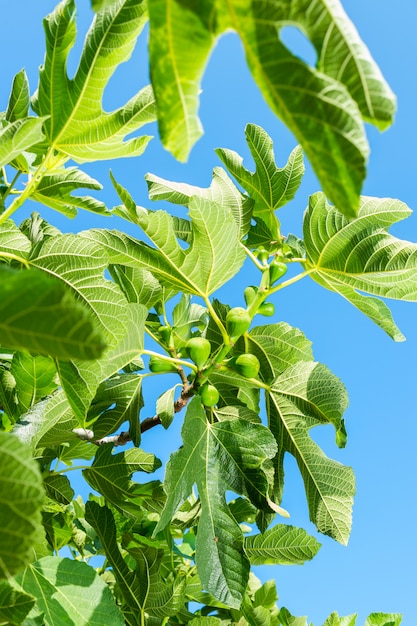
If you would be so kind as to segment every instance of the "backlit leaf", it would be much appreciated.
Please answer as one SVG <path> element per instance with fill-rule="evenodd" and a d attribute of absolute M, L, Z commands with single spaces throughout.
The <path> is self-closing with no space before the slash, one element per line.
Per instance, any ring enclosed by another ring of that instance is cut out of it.
<path fill-rule="evenodd" d="M 387 232 L 387 228 L 394 223 L 407 217 L 412 212 L 405 204 L 397 200 L 362 197 L 358 217 L 349 221 L 335 208 L 328 204 L 322 193 L 317 193 L 310 197 L 309 205 L 304 218 L 304 236 L 307 255 L 306 269 L 310 270 L 310 276 L 324 287 L 341 295 L 369 317 L 398 342 L 405 339 L 394 322 L 386 304 L 378 299 L 362 295 L 360 291 L 376 296 L 417 302 L 417 244 L 398 239 Z"/>
<path fill-rule="evenodd" d="M 281 501 L 284 477 L 283 466 L 284 453 L 288 452 L 295 458 L 304 481 L 310 517 L 320 532 L 328 535 L 343 544 L 347 544 L 350 532 L 353 497 L 355 490 L 354 475 L 352 469 L 326 457 L 321 449 L 309 436 L 309 429 L 320 424 L 332 423 L 338 431 L 343 425 L 342 416 L 347 405 L 347 396 L 343 384 L 324 365 L 311 362 L 302 362 L 288 368 L 273 382 L 267 397 L 267 409 L 269 416 L 269 424 L 278 444 L 275 475 L 276 484 L 275 489 L 277 501 Z"/>
<path fill-rule="evenodd" d="M 103 92 L 108 82 L 120 63 L 129 59 L 136 41 L 146 21 L 145 2 L 134 0 L 126 0 L 111 4 L 97 14 L 87 34 L 77 71 L 72 79 L 68 79 L 66 67 L 68 54 L 75 42 L 76 33 L 74 0 L 62 0 L 55 9 L 44 21 L 46 40 L 46 54 L 44 64 L 41 68 L 38 91 L 33 102 L 34 109 L 38 115 L 49 116 L 45 126 L 48 145 L 78 162 L 138 155 L 142 153 L 150 138 L 144 137 L 124 138 L 155 118 L 155 108 L 152 90 L 146 87 L 133 96 L 126 105 L 110 113 L 105 113 L 102 109 Z"/>

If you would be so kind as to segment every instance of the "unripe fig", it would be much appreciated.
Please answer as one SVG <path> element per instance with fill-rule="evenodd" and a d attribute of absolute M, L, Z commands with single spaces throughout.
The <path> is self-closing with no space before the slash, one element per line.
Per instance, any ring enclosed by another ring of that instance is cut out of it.
<path fill-rule="evenodd" d="M 198 369 L 200 369 L 204 366 L 208 359 L 211 353 L 211 346 L 210 342 L 206 339 L 202 337 L 191 337 L 187 342 L 185 347 L 192 361 L 197 365 Z"/>
<path fill-rule="evenodd" d="M 272 285 L 280 279 L 286 273 L 288 268 L 287 264 L 280 261 L 276 258 L 270 264 L 269 272 L 270 280 L 270 285 Z"/>
<path fill-rule="evenodd" d="M 254 355 L 249 353 L 245 353 L 238 356 L 234 362 L 234 368 L 236 372 L 243 376 L 247 378 L 254 378 L 259 374 L 260 364 L 258 358 Z"/>
<path fill-rule="evenodd" d="M 235 307 L 230 310 L 227 314 L 226 319 L 226 330 L 229 335 L 232 342 L 236 340 L 249 329 L 251 322 L 251 318 L 247 310 L 241 307 Z"/>
<path fill-rule="evenodd" d="M 168 326 L 161 326 L 158 330 L 162 340 L 167 344 L 169 343 L 172 331 L 172 328 Z"/>
<path fill-rule="evenodd" d="M 254 252 L 255 256 L 263 263 L 265 263 L 268 259 L 270 255 L 270 253 L 263 247 L 265 246 L 259 246 Z"/>
<path fill-rule="evenodd" d="M 255 298 L 258 291 L 258 287 L 253 286 L 249 286 L 245 288 L 244 293 L 244 298 L 247 306 L 248 306 L 252 303 Z"/>
<path fill-rule="evenodd" d="M 206 383 L 201 387 L 200 392 L 200 396 L 202 401 L 204 405 L 208 407 L 212 407 L 216 405 L 219 399 L 219 393 L 216 388 L 212 384 Z"/>
<path fill-rule="evenodd" d="M 159 373 L 176 372 L 177 368 L 174 363 L 172 363 L 161 358 L 152 356 L 149 361 L 149 368 L 151 372 L 155 373 Z"/>
<path fill-rule="evenodd" d="M 275 311 L 275 307 L 273 303 L 269 302 L 265 302 L 263 303 L 262 303 L 258 310 L 258 313 L 265 316 L 269 317 L 274 315 Z"/>

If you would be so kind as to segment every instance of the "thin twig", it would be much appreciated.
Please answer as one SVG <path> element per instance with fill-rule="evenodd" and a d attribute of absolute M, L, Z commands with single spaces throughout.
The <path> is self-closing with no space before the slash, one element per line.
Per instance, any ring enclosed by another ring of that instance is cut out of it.
<path fill-rule="evenodd" d="M 129 431 L 123 431 L 117 435 L 106 436 L 99 439 L 94 439 L 94 435 L 93 431 L 85 429 L 73 429 L 73 431 L 80 439 L 91 442 L 98 447 L 107 443 L 112 443 L 116 446 L 124 445 L 132 440 Z M 194 393 L 193 385 L 189 383 L 185 376 L 181 377 L 183 381 L 183 387 L 180 396 L 174 403 L 174 413 L 180 412 L 187 404 Z M 141 434 L 162 423 L 158 415 L 146 418 L 140 423 L 140 430 Z"/>

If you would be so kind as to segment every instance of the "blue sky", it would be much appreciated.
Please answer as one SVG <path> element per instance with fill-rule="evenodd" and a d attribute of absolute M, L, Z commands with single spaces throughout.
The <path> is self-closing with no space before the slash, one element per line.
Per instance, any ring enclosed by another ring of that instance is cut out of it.
<path fill-rule="evenodd" d="M 417 304 L 390 303 L 396 321 L 408 340 L 398 345 L 350 305 L 305 279 L 277 296 L 275 302 L 278 318 L 302 329 L 313 344 L 315 356 L 343 380 L 349 392 L 350 405 L 346 415 L 349 438 L 348 447 L 340 452 L 333 444 L 333 434 L 325 426 L 312 434 L 328 455 L 354 467 L 357 479 L 353 529 L 347 549 L 324 537 L 317 537 L 324 545 L 315 560 L 301 567 L 256 567 L 256 574 L 264 580 L 275 578 L 281 603 L 296 615 L 308 615 L 315 626 L 319 626 L 333 609 L 344 615 L 358 611 L 360 626 L 371 611 L 402 612 L 404 626 L 417 625 L 417 611 L 414 598 L 417 579 L 416 503 L 415 492 L 416 477 L 415 426 L 417 414 Z M 117 180 L 129 189 L 138 204 L 149 206 L 143 176 L 148 171 L 169 179 L 208 187 L 213 166 L 220 165 L 213 148 L 228 147 L 240 152 L 251 166 L 243 130 L 248 121 L 262 125 L 273 138 L 278 165 L 283 165 L 297 141 L 268 109 L 248 72 L 238 40 L 231 34 L 219 41 L 204 78 L 200 112 L 206 134 L 195 147 L 187 164 L 177 163 L 160 145 L 155 127 L 151 132 L 157 136 L 142 157 L 110 164 Z M 394 5 L 390 0 L 345 0 L 344 5 L 398 98 L 398 110 L 394 126 L 383 134 L 368 126 L 371 153 L 365 195 L 398 198 L 417 210 L 415 148 L 417 144 L 415 68 L 417 64 L 417 44 L 416 40 L 417 6 L 413 0 L 402 0 Z M 3 3 L 0 30 L 1 70 L 0 107 L 5 108 L 13 74 L 25 66 L 33 92 L 44 50 L 41 20 L 56 4 L 49 0 L 21 0 Z M 116 73 L 104 103 L 110 109 L 123 102 L 147 81 L 146 41 L 143 36 L 131 61 Z M 297 469 L 290 461 L 286 466 L 287 484 L 283 505 L 291 512 L 291 522 L 315 534 L 309 519 L 302 486 Z M 294 201 L 281 212 L 283 231 L 301 235 L 301 219 L 309 195 L 320 188 L 308 164 L 304 182 Z M 62 230 L 74 232 L 97 225 L 124 228 L 123 223 L 111 223 L 85 213 L 72 222 L 37 206 L 37 210 Z M 147 433 L 143 447 L 166 459 L 179 435 L 175 430 Z M 106 186 L 101 196 L 110 206 L 117 202 L 108 177 L 109 163 L 84 167 Z M 391 231 L 401 238 L 417 241 L 417 215 L 413 215 Z M 90 18 L 89 1 L 79 0 L 80 32 L 86 31 Z M 291 44 L 298 53 L 312 59 L 310 47 L 289 34 Z M 224 293 L 231 305 L 242 304 L 241 291 L 235 288 Z M 144 391 L 150 415 L 159 390 L 150 387 Z M 22 220 L 33 206 L 20 214 Z"/>

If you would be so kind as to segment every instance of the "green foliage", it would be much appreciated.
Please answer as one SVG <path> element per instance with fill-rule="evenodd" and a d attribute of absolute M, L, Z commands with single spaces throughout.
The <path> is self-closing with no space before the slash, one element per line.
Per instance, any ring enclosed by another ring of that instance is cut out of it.
<path fill-rule="evenodd" d="M 284 320 L 256 326 L 257 314 L 274 316 L 274 294 L 306 276 L 344 297 L 396 340 L 403 339 L 381 297 L 416 301 L 417 263 L 416 245 L 391 236 L 386 229 L 411 211 L 399 201 L 359 197 L 367 153 L 361 118 L 384 128 L 391 120 L 395 100 L 369 54 L 340 8 L 320 1 L 305 3 L 188 2 L 124 0 L 93 1 L 96 16 L 86 37 L 74 77 L 69 79 L 65 65 L 76 38 L 75 0 L 62 0 L 44 22 L 47 52 L 33 99 L 24 70 L 15 76 L 0 131 L 1 204 L 0 209 L 0 449 L 0 523 L 0 622 L 14 624 L 99 624 L 221 626 L 305 626 L 306 621 L 277 606 L 275 583 L 260 584 L 249 569 L 256 564 L 301 564 L 313 558 L 321 545 L 303 529 L 276 520 L 290 515 L 282 508 L 285 454 L 294 456 L 303 480 L 310 517 L 318 530 L 345 545 L 349 540 L 355 483 L 353 470 L 327 457 L 310 436 L 310 428 L 332 423 L 339 448 L 348 442 L 343 415 L 348 402 L 344 384 L 324 365 L 314 361 L 310 340 Z M 322 192 L 311 195 L 304 219 L 304 241 L 282 234 L 277 212 L 294 198 L 304 171 L 302 146 L 295 147 L 283 168 L 276 165 L 272 140 L 261 127 L 249 123 L 245 134 L 256 168 L 250 173 L 237 153 L 225 148 L 216 151 L 228 171 L 216 166 L 208 189 L 146 175 L 149 197 L 185 207 L 180 215 L 138 207 L 129 192 L 110 175 L 122 203 L 111 212 L 100 199 L 78 194 L 81 189 L 99 190 L 102 185 L 71 163 L 140 155 L 150 139 L 131 135 L 157 116 L 163 143 L 182 160 L 202 131 L 197 116 L 199 84 L 210 52 L 219 35 L 232 27 L 241 37 L 252 73 L 270 105 L 299 138 L 333 207 Z M 118 66 L 129 58 L 150 11 L 150 65 L 153 87 L 143 87 L 120 109 L 106 114 L 102 107 L 103 92 Z M 36 214 L 19 225 L 11 217 L 29 199 L 73 218 L 79 209 L 123 218 L 145 234 L 146 242 L 118 230 L 92 228 L 76 235 L 63 235 Z M 153 454 L 138 447 L 150 427 L 169 427 L 184 411 L 181 448 L 172 451 L 163 482 L 137 480 L 138 472 L 153 474 L 162 464 Z M 283 46 L 278 32 L 287 21 L 299 25 L 311 39 L 320 57 L 316 68 L 309 67 Z M 151 376 L 170 375 L 148 417 L 144 418 L 142 390 Z M 246 307 L 217 300 L 217 291 L 237 276 Z M 67 473 L 79 470 L 94 492 L 85 503 L 74 491 Z M 245 285 L 242 267 L 249 258 L 259 271 L 259 285 Z M 370 614 L 367 626 L 400 624 L 398 614 Z M 331 614 L 325 626 L 354 626 L 357 617 Z M 73 558 L 63 558 L 58 552 L 65 547 Z"/>

